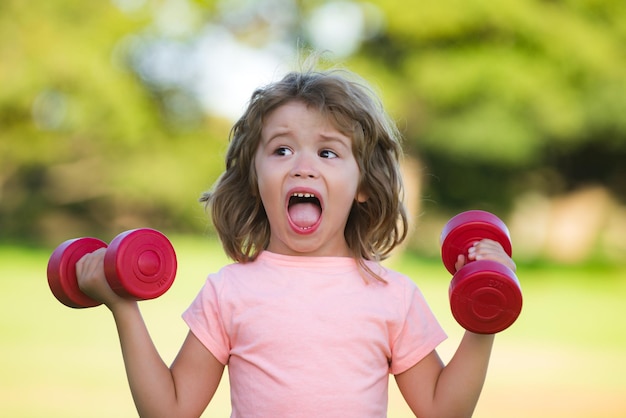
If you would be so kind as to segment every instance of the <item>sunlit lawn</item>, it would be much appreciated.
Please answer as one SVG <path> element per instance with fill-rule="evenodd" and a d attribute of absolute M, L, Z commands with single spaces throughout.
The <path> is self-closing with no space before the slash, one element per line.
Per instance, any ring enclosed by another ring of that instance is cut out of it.
<path fill-rule="evenodd" d="M 482 418 L 532 417 L 607 418 L 626 416 L 626 270 L 599 268 L 533 268 L 521 266 L 518 271 L 523 287 L 525 303 L 521 317 L 513 326 L 497 337 L 488 378 L 475 417 Z M 136 415 L 126 381 L 113 321 L 105 308 L 74 310 L 59 304 L 49 291 L 45 273 L 49 251 L 5 247 L 0 247 L 0 417 L 131 417 Z M 198 291 L 207 273 L 216 269 L 226 261 L 218 247 L 205 240 L 173 238 L 179 260 L 179 274 L 173 288 L 158 300 L 142 302 L 142 310 L 155 342 L 166 362 L 172 361 L 187 331 L 180 315 Z M 394 266 L 415 278 L 450 337 L 438 350 L 446 362 L 458 344 L 462 331 L 450 316 L 446 289 L 451 278 L 439 263 L 404 258 L 392 261 Z M 230 411 L 226 378 L 204 416 L 227 417 Z M 391 378 L 390 418 L 411 416 L 398 393 Z"/>

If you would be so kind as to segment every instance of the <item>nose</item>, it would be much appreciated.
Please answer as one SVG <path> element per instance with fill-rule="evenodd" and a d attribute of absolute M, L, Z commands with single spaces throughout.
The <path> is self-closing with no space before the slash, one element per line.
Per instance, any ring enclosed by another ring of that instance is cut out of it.
<path fill-rule="evenodd" d="M 314 178 L 318 177 L 319 173 L 319 169 L 317 167 L 317 161 L 316 156 L 310 155 L 310 153 L 302 152 L 296 156 L 292 170 L 291 175 L 295 177 L 304 178 Z"/>

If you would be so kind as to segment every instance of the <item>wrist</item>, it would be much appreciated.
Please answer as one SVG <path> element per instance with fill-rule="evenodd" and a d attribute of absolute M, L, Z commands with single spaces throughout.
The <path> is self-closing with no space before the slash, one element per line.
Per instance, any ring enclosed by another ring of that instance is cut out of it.
<path fill-rule="evenodd" d="M 471 331 L 466 330 L 464 338 L 472 340 L 479 342 L 490 343 L 492 343 L 495 339 L 496 334 L 487 334 L 475 333 Z"/>
<path fill-rule="evenodd" d="M 105 304 L 110 311 L 111 311 L 114 316 L 119 316 L 123 315 L 128 312 L 135 311 L 138 309 L 138 305 L 137 301 L 130 299 L 119 297 L 117 300 L 110 301 Z"/>

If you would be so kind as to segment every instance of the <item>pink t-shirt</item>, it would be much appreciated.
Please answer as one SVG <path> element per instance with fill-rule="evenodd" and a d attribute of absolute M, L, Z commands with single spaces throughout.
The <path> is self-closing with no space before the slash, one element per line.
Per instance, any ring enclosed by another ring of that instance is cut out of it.
<path fill-rule="evenodd" d="M 374 280 L 366 282 L 360 274 L 355 261 L 348 257 L 297 257 L 281 255 L 264 251 L 254 262 L 228 265 L 208 278 L 204 286 L 183 317 L 193 333 L 219 361 L 228 366 L 231 391 L 232 417 L 279 417 L 283 418 L 300 417 L 385 417 L 387 412 L 388 375 L 401 373 L 421 360 L 447 337 L 415 284 L 405 276 L 374 263 L 368 265 L 386 280 L 387 284 Z"/>

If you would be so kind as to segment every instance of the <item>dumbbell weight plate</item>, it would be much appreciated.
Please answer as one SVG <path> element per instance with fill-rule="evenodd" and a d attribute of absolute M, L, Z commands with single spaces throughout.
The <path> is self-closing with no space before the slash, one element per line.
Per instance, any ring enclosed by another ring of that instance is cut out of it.
<path fill-rule="evenodd" d="M 105 275 L 110 286 L 118 295 L 139 300 L 152 299 L 162 295 L 170 288 L 175 278 L 177 267 L 177 262 L 174 249 L 169 240 L 161 232 L 147 228 L 142 228 L 123 232 L 114 238 L 106 252 L 104 262 Z"/>
<path fill-rule="evenodd" d="M 442 231 L 440 240 L 441 244 L 442 258 L 444 265 L 451 274 L 456 274 L 455 264 L 459 254 L 463 254 L 467 256 L 468 250 L 475 242 L 484 239 L 490 239 L 499 242 L 503 247 L 506 253 L 511 257 L 512 249 L 509 231 L 504 222 L 494 215 L 488 212 L 479 210 L 470 210 L 459 214 L 450 219 L 444 227 Z"/>
<path fill-rule="evenodd" d="M 517 278 L 512 270 L 500 263 L 488 260 L 480 260 L 465 265 L 455 274 L 449 288 L 450 303 L 453 315 L 459 324 L 469 331 L 484 334 L 491 334 L 499 332 L 509 327 L 519 316 L 522 306 L 522 292 Z"/>
<path fill-rule="evenodd" d="M 62 303 L 69 307 L 76 308 L 84 308 L 97 306 L 101 303 L 90 298 L 79 290 L 77 281 L 76 270 L 76 263 L 85 255 L 95 251 L 100 248 L 107 248 L 107 243 L 95 238 L 85 237 L 68 240 L 59 245 L 53 252 L 49 260 L 47 268 L 47 276 L 50 289 L 56 298 Z"/>

